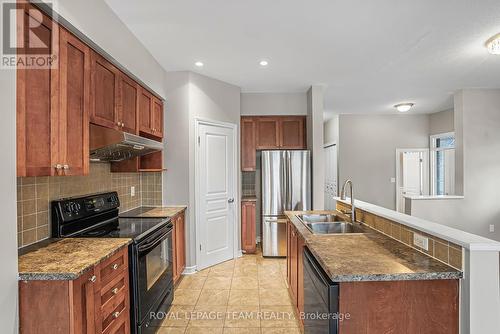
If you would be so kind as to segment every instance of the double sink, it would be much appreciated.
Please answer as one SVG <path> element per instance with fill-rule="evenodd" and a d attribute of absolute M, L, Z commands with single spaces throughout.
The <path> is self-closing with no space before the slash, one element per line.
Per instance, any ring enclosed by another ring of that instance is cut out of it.
<path fill-rule="evenodd" d="M 313 233 L 316 234 L 343 234 L 362 233 L 366 233 L 367 231 L 365 227 L 362 224 L 349 222 L 337 215 L 333 214 L 300 214 L 295 216 Z"/>

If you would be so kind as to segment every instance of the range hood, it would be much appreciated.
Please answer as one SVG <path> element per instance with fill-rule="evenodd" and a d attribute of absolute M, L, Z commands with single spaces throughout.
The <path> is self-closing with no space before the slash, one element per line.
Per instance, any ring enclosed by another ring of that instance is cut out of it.
<path fill-rule="evenodd" d="M 125 160 L 163 150 L 163 144 L 160 142 L 136 135 L 92 124 L 90 124 L 90 161 L 103 162 L 113 162 Z"/>

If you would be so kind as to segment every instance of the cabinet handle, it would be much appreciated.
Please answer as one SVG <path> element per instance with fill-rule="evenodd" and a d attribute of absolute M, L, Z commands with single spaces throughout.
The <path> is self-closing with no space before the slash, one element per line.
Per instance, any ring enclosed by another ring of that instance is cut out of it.
<path fill-rule="evenodd" d="M 57 164 L 53 167 L 58 170 L 62 168 L 62 165 L 61 164 Z"/>
<path fill-rule="evenodd" d="M 113 270 L 117 270 L 118 268 L 118 264 L 114 263 L 116 264 L 113 264 L 112 268 Z"/>
<path fill-rule="evenodd" d="M 64 170 L 69 170 L 70 169 L 69 165 L 65 164 L 63 167 Z"/>
<path fill-rule="evenodd" d="M 115 296 L 118 292 L 118 288 L 114 288 L 112 291 L 112 292 Z"/>
<path fill-rule="evenodd" d="M 121 125 L 123 128 L 125 124 L 122 122 Z"/>
<path fill-rule="evenodd" d="M 120 126 L 122 124 L 119 122 L 117 122 L 116 125 Z"/>
<path fill-rule="evenodd" d="M 93 275 L 90 279 L 89 277 L 89 281 L 93 283 L 95 283 L 97 278 L 96 279 L 96 275 Z"/>
<path fill-rule="evenodd" d="M 115 312 L 111 315 L 116 319 L 117 318 L 118 318 L 121 313 L 122 312 L 117 312 L 119 311 Z"/>

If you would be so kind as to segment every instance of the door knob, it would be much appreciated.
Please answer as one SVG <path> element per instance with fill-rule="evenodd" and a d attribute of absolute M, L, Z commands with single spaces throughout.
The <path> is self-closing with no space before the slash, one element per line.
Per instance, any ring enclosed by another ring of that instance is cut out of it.
<path fill-rule="evenodd" d="M 229 198 L 228 201 L 228 203 L 233 203 L 234 202 L 234 198 Z"/>

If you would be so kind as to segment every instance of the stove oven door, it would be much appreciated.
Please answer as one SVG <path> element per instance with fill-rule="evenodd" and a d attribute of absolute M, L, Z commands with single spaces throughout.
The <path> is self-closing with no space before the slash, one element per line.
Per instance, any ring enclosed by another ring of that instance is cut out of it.
<path fill-rule="evenodd" d="M 149 325 L 151 314 L 159 311 L 165 309 L 165 300 L 171 300 L 171 298 L 166 298 L 166 294 L 172 293 L 173 279 L 172 235 L 172 227 L 165 227 L 148 237 L 137 245 L 137 265 L 138 273 L 137 282 L 139 302 L 139 308 L 138 313 L 140 326 Z"/>

